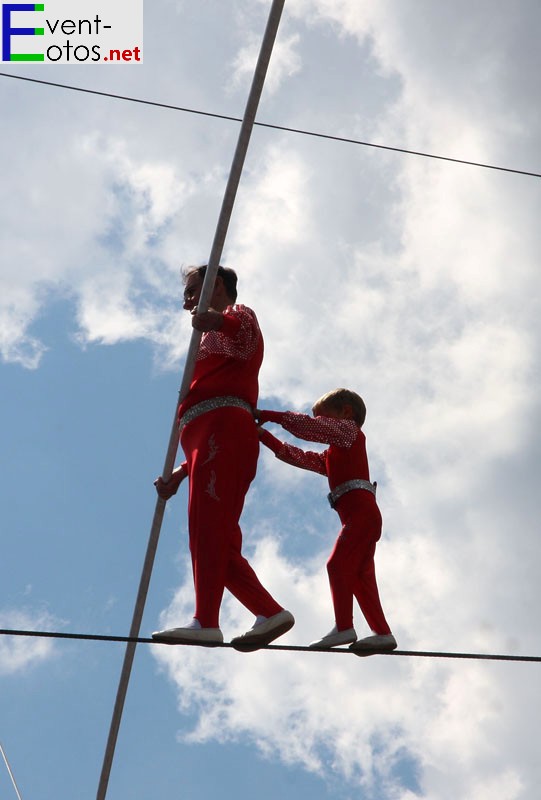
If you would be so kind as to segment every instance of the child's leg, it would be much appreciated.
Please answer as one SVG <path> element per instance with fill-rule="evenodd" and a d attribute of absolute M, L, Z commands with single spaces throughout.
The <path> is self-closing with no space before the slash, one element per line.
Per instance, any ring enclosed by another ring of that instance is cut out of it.
<path fill-rule="evenodd" d="M 372 558 L 375 550 L 375 542 L 362 535 L 357 527 L 348 522 L 343 525 L 327 564 L 327 568 L 335 616 L 337 630 L 342 631 L 353 627 L 353 603 L 354 589 L 359 579 L 359 566 Z"/>
<path fill-rule="evenodd" d="M 380 600 L 376 579 L 374 559 L 372 554 L 372 558 L 365 562 L 354 584 L 354 593 L 363 614 L 371 630 L 378 635 L 386 635 L 391 633 L 391 630 L 384 615 Z"/>
<path fill-rule="evenodd" d="M 380 512 L 376 504 L 358 506 L 358 499 L 352 493 L 342 498 L 339 512 L 343 526 L 327 566 L 331 588 L 338 631 L 352 626 L 353 617 L 352 608 L 352 597 L 355 596 L 370 628 L 377 634 L 389 634 L 390 630 L 381 606 L 375 575 L 374 559 L 376 544 L 381 535 L 382 522 Z"/>

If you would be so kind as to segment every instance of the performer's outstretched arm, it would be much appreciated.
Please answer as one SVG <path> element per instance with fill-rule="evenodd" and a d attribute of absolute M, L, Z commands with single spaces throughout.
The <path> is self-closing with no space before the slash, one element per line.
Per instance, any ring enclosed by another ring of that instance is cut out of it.
<path fill-rule="evenodd" d="M 292 465 L 298 467 L 326 475 L 325 454 L 311 451 L 306 451 L 287 443 L 283 442 L 274 436 L 268 431 L 260 427 L 259 430 L 259 437 L 261 442 L 275 453 L 276 457 L 283 461 Z"/>
<path fill-rule="evenodd" d="M 284 412 L 257 409 L 255 415 L 257 421 L 261 424 L 268 422 L 275 422 L 299 438 L 309 441 L 331 444 L 349 448 L 354 443 L 359 431 L 359 426 L 351 419 L 338 419 L 333 417 L 321 416 L 312 417 L 307 415 L 289 411 Z"/>

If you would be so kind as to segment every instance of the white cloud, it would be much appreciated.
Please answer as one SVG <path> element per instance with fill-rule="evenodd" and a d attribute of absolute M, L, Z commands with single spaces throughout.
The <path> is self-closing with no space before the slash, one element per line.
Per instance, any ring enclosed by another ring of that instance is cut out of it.
<path fill-rule="evenodd" d="M 5 361 L 18 364 L 28 369 L 35 369 L 39 364 L 42 356 L 46 349 L 45 345 L 36 338 L 27 333 L 28 326 L 37 313 L 37 304 L 31 296 L 14 298 L 9 305 L 5 304 L 1 310 L 0 325 L 0 354 Z"/>
<path fill-rule="evenodd" d="M 54 656 L 54 648 L 52 639 L 48 638 L 4 635 L 0 639 L 0 674 L 6 675 L 17 674 L 36 667 Z M 0 614 L 0 627 L 11 630 L 32 630 L 49 629 L 52 619 L 49 614 L 42 612 L 35 613 L 16 609 L 1 609 Z"/>
<path fill-rule="evenodd" d="M 276 94 L 286 80 L 301 70 L 302 63 L 298 48 L 300 38 L 298 34 L 293 34 L 287 37 L 279 33 L 273 49 L 264 86 L 264 93 L 271 95 Z M 235 58 L 231 83 L 232 90 L 236 90 L 240 87 L 250 87 L 261 47 L 261 34 L 249 34 L 249 41 L 240 49 Z"/>
<path fill-rule="evenodd" d="M 286 764 L 297 764 L 329 781 L 344 781 L 352 787 L 363 788 L 368 797 L 377 796 L 376 786 L 388 785 L 389 796 L 407 797 L 395 773 L 398 763 L 415 765 L 423 796 L 433 798 L 474 797 L 498 775 L 502 783 L 502 798 L 526 797 L 539 774 L 519 745 L 509 741 L 518 719 L 523 717 L 522 737 L 536 728 L 530 709 L 539 697 L 539 688 L 516 689 L 517 670 L 531 670 L 531 665 L 516 665 L 514 671 L 493 663 L 378 657 L 360 659 L 347 655 L 270 652 L 239 654 L 231 651 L 165 647 L 152 650 L 177 687 L 180 710 L 196 714 L 196 726 L 182 737 L 191 742 L 251 741 L 267 758 L 278 758 Z M 396 619 L 399 644 L 406 648 L 418 634 L 427 649 L 441 641 L 442 618 L 449 627 L 449 608 L 454 612 L 451 630 L 461 637 L 455 643 L 475 645 L 476 598 L 464 583 L 459 602 L 455 595 L 459 576 L 453 576 L 452 555 L 441 563 L 438 573 L 436 559 L 445 557 L 434 542 L 432 552 L 419 538 L 417 555 L 411 538 L 407 548 L 387 543 L 381 547 L 387 555 L 378 561 L 387 607 Z M 289 561 L 268 538 L 259 542 L 252 563 L 265 584 L 297 617 L 297 626 L 280 642 L 305 645 L 310 636 L 323 633 L 330 618 L 330 599 L 323 567 L 325 556 L 321 553 L 303 566 Z M 191 580 L 179 590 L 162 623 L 174 626 L 191 617 Z M 229 597 L 223 604 L 222 626 L 227 637 L 251 625 L 251 618 Z M 487 588 L 491 578 L 481 574 L 477 578 Z M 391 562 L 396 565 L 390 576 L 386 571 Z M 408 571 L 412 572 L 412 584 L 408 586 Z"/>
<path fill-rule="evenodd" d="M 367 396 L 369 412 L 367 430 L 374 477 L 379 477 L 386 532 L 376 557 L 385 610 L 404 649 L 527 653 L 536 647 L 534 606 L 538 550 L 527 563 L 509 544 L 510 529 L 524 529 L 521 546 L 535 536 L 536 499 L 528 495 L 520 515 L 502 499 L 506 514 L 493 511 L 500 473 L 505 497 L 508 479 L 532 431 L 532 410 L 537 388 L 533 375 L 538 351 L 535 320 L 536 250 L 527 188 L 524 217 L 514 209 L 525 188 L 493 174 L 410 159 L 381 158 L 383 179 L 391 175 L 391 194 L 366 197 L 359 168 L 359 197 L 350 189 L 337 203 L 332 177 L 316 160 L 321 151 L 306 143 L 283 138 L 279 150 L 270 145 L 247 174 L 227 252 L 242 276 L 242 298 L 257 308 L 268 343 L 262 375 L 262 395 L 305 410 L 319 394 L 336 385 L 351 385 Z M 354 787 L 403 799 L 421 795 L 433 799 L 496 796 L 511 800 L 533 796 L 540 775 L 537 760 L 519 744 L 536 737 L 531 703 L 540 697 L 524 665 L 389 659 L 357 660 L 342 656 L 212 653 L 164 648 L 156 652 L 178 689 L 179 703 L 197 717 L 190 741 L 252 741 L 265 754 Z M 400 72 L 404 88 L 401 99 L 380 118 L 381 139 L 442 151 L 487 160 L 499 153 L 490 125 L 455 96 L 451 105 L 437 95 L 438 65 L 420 81 L 421 64 L 401 57 L 408 28 L 395 29 L 378 5 L 380 18 L 362 22 L 357 34 L 370 33 L 382 70 Z M 278 598 L 295 612 L 299 622 L 285 641 L 304 643 L 332 627 L 331 609 L 324 569 L 328 546 L 308 560 L 291 559 L 260 538 L 254 564 Z M 315 484 L 295 473 L 289 481 L 282 468 L 266 457 L 250 513 L 273 521 L 261 524 L 261 535 L 302 535 L 315 521 L 290 516 L 290 504 L 306 507 Z M 381 199 L 382 237 L 373 239 L 364 227 L 358 238 L 342 221 L 353 207 L 362 226 L 367 207 Z M 222 621 L 227 636 L 250 623 L 233 603 L 225 601 Z M 190 585 L 167 612 L 170 625 L 191 614 Z M 357 167 L 356 156 L 329 147 L 326 156 L 339 176 L 342 157 Z M 358 21 L 352 3 L 331 8 L 351 30 Z M 414 770 L 409 789 L 398 774 Z M 524 670 L 524 687 L 517 692 L 517 670 Z M 270 497 L 278 503 L 271 510 L 261 502 Z M 510 282 L 508 265 L 518 263 Z M 318 4 L 321 15 L 332 4 Z"/>
<path fill-rule="evenodd" d="M 45 197 L 35 201 L 39 206 L 32 238 L 25 237 L 24 220 L 14 213 L 6 234 L 5 249 L 7 263 L 2 275 L 0 342 L 4 359 L 35 369 L 47 347 L 30 333 L 31 327 L 50 299 L 59 296 L 72 298 L 78 307 L 79 337 L 81 343 L 97 341 L 107 344 L 144 337 L 161 343 L 165 331 L 174 353 L 178 327 L 179 263 L 166 265 L 161 252 L 162 242 L 167 247 L 176 219 L 193 191 L 189 178 L 183 179 L 171 164 L 156 160 L 137 161 L 126 141 L 93 135 L 65 147 L 61 164 L 64 175 L 58 174 L 57 165 L 46 161 L 41 168 L 43 184 L 56 187 L 54 202 L 48 204 Z M 83 189 L 69 202 L 70 193 L 62 182 L 74 173 Z M 164 288 L 175 288 L 170 310 L 164 308 Z"/>
<path fill-rule="evenodd" d="M 240 301 L 256 307 L 267 341 L 261 380 L 263 400 L 307 410 L 315 398 L 335 385 L 349 385 L 363 393 L 368 404 L 367 437 L 386 528 L 376 559 L 385 608 L 403 648 L 538 653 L 539 480 L 539 185 L 529 178 L 260 130 L 254 135 L 226 246 L 225 260 L 240 273 Z M 237 128 L 144 114 L 123 105 L 121 118 L 64 122 L 62 139 L 17 133 L 24 156 L 5 179 L 20 187 L 19 204 L 4 203 L 1 346 L 3 358 L 36 368 L 46 347 L 31 329 L 56 292 L 74 299 L 82 344 L 146 338 L 158 346 L 160 364 L 177 367 L 188 341 L 189 321 L 179 310 L 177 269 L 181 261 L 204 260 L 211 244 Z M 192 742 L 251 740 L 266 754 L 355 786 L 382 787 L 388 797 L 535 799 L 540 777 L 535 709 L 540 697 L 533 666 L 277 653 L 242 655 L 228 651 L 152 648 L 178 687 L 179 707 L 196 713 Z M 392 145 L 492 163 L 538 169 L 539 110 L 535 84 L 541 52 L 534 40 L 539 8 L 526 0 L 517 14 L 481 5 L 360 3 L 349 0 L 291 0 L 270 69 L 267 106 L 279 123 L 343 133 Z M 325 493 L 324 481 L 294 473 L 266 457 L 246 510 L 262 522 L 254 561 L 265 582 L 299 619 L 287 641 L 304 643 L 332 627 L 331 608 L 324 566 L 333 525 L 312 499 Z M 199 62 L 181 90 L 209 107 L 244 97 L 260 42 L 261 3 L 255 20 L 247 10 L 240 37 L 221 37 L 219 58 Z M 182 586 L 163 623 L 180 624 L 191 612 L 191 585 Z M 225 602 L 223 624 L 227 636 L 252 623 L 234 603 Z M 394 766 L 402 759 L 417 769 L 418 789 L 403 787 Z M 313 63 L 338 76 L 323 96 L 307 65 Z M 164 66 L 152 90 L 178 88 Z M 33 222 L 31 236 L 20 207 L 26 208 Z M 339 116 L 338 109 L 350 102 L 354 111 Z M 357 59 L 344 54 L 355 41 Z M 234 65 L 232 75 L 223 75 L 222 64 Z"/>

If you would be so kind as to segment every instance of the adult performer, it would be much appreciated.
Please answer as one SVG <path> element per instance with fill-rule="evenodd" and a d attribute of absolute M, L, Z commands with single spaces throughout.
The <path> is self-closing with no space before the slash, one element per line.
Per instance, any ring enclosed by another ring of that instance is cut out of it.
<path fill-rule="evenodd" d="M 219 611 L 225 587 L 256 616 L 254 626 L 244 634 L 233 639 L 232 644 L 239 650 L 254 650 L 266 645 L 291 628 L 294 623 L 293 615 L 278 604 L 260 582 L 251 566 L 241 553 L 242 535 L 239 523 L 246 493 L 255 475 L 259 450 L 258 432 L 253 415 L 258 395 L 258 376 L 263 356 L 263 338 L 254 312 L 246 306 L 235 304 L 237 293 L 237 274 L 231 269 L 219 266 L 209 311 L 198 312 L 197 307 L 207 266 L 189 268 L 184 274 L 184 309 L 192 312 L 192 324 L 202 335 L 190 389 L 179 409 L 180 441 L 187 460 L 176 468 L 167 484 L 161 477 L 155 483 L 158 494 L 166 500 L 175 494 L 183 479 L 189 476 L 189 535 L 195 593 L 194 619 L 186 626 L 155 632 L 152 639 L 169 644 L 196 643 L 213 647 L 224 641 L 219 624 Z"/>

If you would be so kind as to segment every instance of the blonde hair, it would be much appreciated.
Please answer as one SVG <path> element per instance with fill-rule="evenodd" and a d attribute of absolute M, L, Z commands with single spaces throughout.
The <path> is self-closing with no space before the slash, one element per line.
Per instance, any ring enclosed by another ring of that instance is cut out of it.
<path fill-rule="evenodd" d="M 315 415 L 319 409 L 330 408 L 338 411 L 343 410 L 345 405 L 350 405 L 353 413 L 353 418 L 361 428 L 366 418 L 366 407 L 364 402 L 358 394 L 350 390 L 343 388 L 338 388 L 325 394 L 315 402 L 312 410 Z"/>

